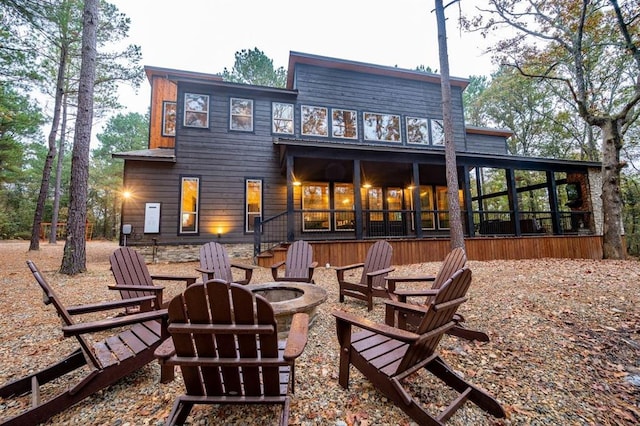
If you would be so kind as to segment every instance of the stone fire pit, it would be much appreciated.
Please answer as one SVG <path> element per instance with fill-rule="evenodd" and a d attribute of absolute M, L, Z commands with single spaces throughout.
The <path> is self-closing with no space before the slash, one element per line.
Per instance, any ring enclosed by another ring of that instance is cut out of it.
<path fill-rule="evenodd" d="M 314 284 L 303 283 L 299 282 L 269 282 L 269 283 L 246 285 L 254 294 L 262 296 L 269 301 L 273 308 L 278 325 L 279 334 L 286 336 L 290 328 L 291 320 L 294 314 L 300 312 L 309 314 L 309 326 L 313 325 L 317 312 L 317 307 L 327 300 L 327 292 L 322 288 Z"/>

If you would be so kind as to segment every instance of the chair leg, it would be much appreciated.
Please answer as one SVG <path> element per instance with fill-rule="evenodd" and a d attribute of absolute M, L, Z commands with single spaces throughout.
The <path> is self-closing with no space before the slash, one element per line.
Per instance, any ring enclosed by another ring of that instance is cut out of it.
<path fill-rule="evenodd" d="M 455 373 L 447 363 L 439 357 L 437 357 L 427 364 L 425 368 L 457 392 L 462 393 L 470 389 L 468 399 L 474 402 L 480 408 L 497 418 L 504 418 L 506 415 L 503 409 L 494 397 L 493 397 L 485 391 L 469 383 Z"/>
<path fill-rule="evenodd" d="M 184 424 L 194 404 L 193 403 L 184 401 L 179 396 L 175 402 L 171 412 L 165 424 L 168 425 L 180 425 Z"/>

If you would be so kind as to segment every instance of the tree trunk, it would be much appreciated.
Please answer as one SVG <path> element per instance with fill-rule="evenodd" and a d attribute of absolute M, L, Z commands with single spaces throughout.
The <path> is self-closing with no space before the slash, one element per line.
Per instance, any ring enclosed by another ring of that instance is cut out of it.
<path fill-rule="evenodd" d="M 56 143 L 58 128 L 60 122 L 61 106 L 64 93 L 64 74 L 66 69 L 66 65 L 68 52 L 64 45 L 60 48 L 59 64 L 55 91 L 54 110 L 51 128 L 48 138 L 48 142 L 49 150 L 43 168 L 43 175 L 41 185 L 35 210 L 30 243 L 29 250 L 39 250 L 40 231 L 46 200 L 47 200 L 53 162 L 56 155 Z"/>
<path fill-rule="evenodd" d="M 619 126 L 619 120 L 606 118 L 600 126 L 602 133 L 602 188 L 603 226 L 603 258 L 608 259 L 625 259 L 625 254 L 622 241 L 622 228 L 621 224 L 622 200 L 620 185 L 620 152 L 622 145 L 622 137 Z"/>
<path fill-rule="evenodd" d="M 449 211 L 450 239 L 451 248 L 465 247 L 458 192 L 459 188 L 458 180 L 456 154 L 452 117 L 451 92 L 446 29 L 443 0 L 435 0 L 435 7 L 437 20 L 439 53 L 443 112 L 443 116 L 445 147 L 445 164 L 446 168 L 447 192 Z"/>
<path fill-rule="evenodd" d="M 72 158 L 69 215 L 67 222 L 67 235 L 60 272 L 71 275 L 86 271 L 86 229 L 90 143 L 93 115 L 93 96 L 96 68 L 96 40 L 98 20 L 98 0 L 85 0 L 83 16 L 82 55 L 78 95 L 78 105 Z"/>
<path fill-rule="evenodd" d="M 60 135 L 58 149 L 58 156 L 56 170 L 56 176 L 54 188 L 54 199 L 51 223 L 51 229 L 49 239 L 50 244 L 57 244 L 57 225 L 59 218 L 59 211 L 61 192 L 61 181 L 63 169 L 64 150 L 66 135 L 67 112 L 68 102 L 66 92 L 63 98 L 64 99 L 62 109 L 63 109 Z"/>

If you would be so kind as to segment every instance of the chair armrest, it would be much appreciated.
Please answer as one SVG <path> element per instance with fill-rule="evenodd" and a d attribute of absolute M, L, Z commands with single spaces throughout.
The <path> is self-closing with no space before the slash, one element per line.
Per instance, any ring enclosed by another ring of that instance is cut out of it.
<path fill-rule="evenodd" d="M 163 343 L 158 346 L 154 352 L 154 357 L 161 361 L 165 361 L 175 354 L 175 348 L 174 343 L 171 337 L 168 337 Z"/>
<path fill-rule="evenodd" d="M 155 280 L 177 281 L 185 281 L 187 285 L 187 286 L 192 284 L 196 282 L 197 278 L 197 277 L 187 276 L 183 276 L 161 275 L 151 275 L 151 278 Z"/>
<path fill-rule="evenodd" d="M 405 314 L 422 315 L 426 314 L 428 310 L 427 306 L 408 303 L 401 302 L 392 300 L 384 300 L 385 304 L 385 308 L 387 311 L 391 310 Z"/>
<path fill-rule="evenodd" d="M 372 278 L 381 275 L 389 273 L 394 271 L 395 269 L 395 267 L 390 267 L 388 268 L 383 269 L 375 271 L 374 271 L 367 273 L 367 277 L 371 277 Z"/>
<path fill-rule="evenodd" d="M 115 284 L 117 285 L 110 285 L 107 287 L 111 290 L 137 291 L 147 291 L 155 293 L 160 293 L 164 290 L 165 286 L 149 286 L 127 285 L 121 285 Z"/>
<path fill-rule="evenodd" d="M 271 270 L 276 269 L 282 266 L 287 262 L 285 261 L 282 261 L 275 263 L 271 265 Z"/>
<path fill-rule="evenodd" d="M 409 297 L 421 297 L 434 296 L 438 294 L 438 289 L 427 289 L 405 290 L 397 290 L 397 289 L 393 291 L 393 295 L 397 296 L 399 301 L 404 302 Z"/>
<path fill-rule="evenodd" d="M 388 277 L 384 278 L 389 282 L 401 283 L 404 282 L 414 282 L 431 281 L 435 281 L 436 277 L 437 276 L 431 275 L 427 276 L 406 276 Z"/>
<path fill-rule="evenodd" d="M 354 264 L 333 268 L 337 271 L 345 271 L 353 269 L 360 267 L 364 267 L 364 263 L 357 263 L 355 264 Z"/>
<path fill-rule="evenodd" d="M 305 313 L 295 313 L 293 316 L 283 356 L 285 360 L 293 360 L 300 356 L 306 346 L 308 335 L 308 326 L 309 316 Z"/>
<path fill-rule="evenodd" d="M 338 323 L 346 323 L 352 325 L 395 339 L 408 343 L 416 341 L 421 336 L 417 334 L 381 323 L 377 323 L 344 311 L 333 311 L 332 313 Z"/>
<path fill-rule="evenodd" d="M 154 301 L 157 296 L 150 295 L 141 297 L 112 301 L 108 301 L 99 303 L 82 305 L 71 306 L 67 308 L 68 313 L 72 315 L 76 315 L 88 313 L 105 311 L 139 305 L 144 302 L 149 301 Z"/>
<path fill-rule="evenodd" d="M 124 316 L 89 322 L 70 325 L 62 327 L 63 335 L 67 337 L 116 328 L 138 323 L 160 319 L 164 319 L 168 318 L 168 313 L 166 309 L 158 310 Z"/>
<path fill-rule="evenodd" d="M 230 263 L 230 266 L 236 268 L 241 269 L 247 271 L 252 271 L 257 268 L 256 266 L 243 264 L 235 263 Z"/>

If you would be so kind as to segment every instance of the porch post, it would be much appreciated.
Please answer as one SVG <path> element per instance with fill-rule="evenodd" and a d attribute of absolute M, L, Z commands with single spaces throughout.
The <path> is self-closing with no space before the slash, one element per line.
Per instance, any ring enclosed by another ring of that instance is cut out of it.
<path fill-rule="evenodd" d="M 467 229 L 467 234 L 471 237 L 475 236 L 475 231 L 473 219 L 472 203 L 470 187 L 470 181 L 469 172 L 467 166 L 463 164 L 462 168 L 463 188 L 464 199 L 465 203 L 465 209 Z"/>
<path fill-rule="evenodd" d="M 288 154 L 286 156 L 286 166 L 287 188 L 286 202 L 287 206 L 287 241 L 291 242 L 295 240 L 294 223 L 295 225 L 294 206 L 293 182 L 294 172 L 294 159 L 292 155 Z"/>
<path fill-rule="evenodd" d="M 514 169 L 510 168 L 505 169 L 507 177 L 508 196 L 511 209 L 513 215 L 512 220 L 514 227 L 514 231 L 516 236 L 520 236 L 521 234 L 519 215 L 518 197 Z"/>
<path fill-rule="evenodd" d="M 420 192 L 420 184 L 419 167 L 418 163 L 414 161 L 412 164 L 413 170 L 413 187 L 412 192 L 414 215 L 414 224 L 416 238 L 422 238 L 422 222 Z"/>
<path fill-rule="evenodd" d="M 362 210 L 361 187 L 361 171 L 360 169 L 361 165 L 359 159 L 355 159 L 353 163 L 353 181 L 354 193 L 355 215 L 355 234 L 356 240 L 363 240 L 363 225 Z"/>
<path fill-rule="evenodd" d="M 560 222 L 558 205 L 557 188 L 554 171 L 547 171 L 546 174 L 549 197 L 550 208 L 552 213 L 551 214 L 553 234 L 557 235 L 562 233 Z"/>

